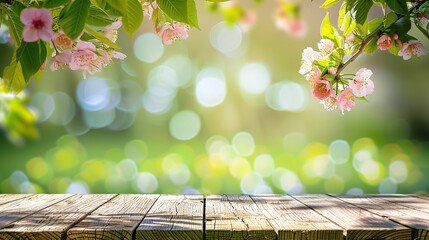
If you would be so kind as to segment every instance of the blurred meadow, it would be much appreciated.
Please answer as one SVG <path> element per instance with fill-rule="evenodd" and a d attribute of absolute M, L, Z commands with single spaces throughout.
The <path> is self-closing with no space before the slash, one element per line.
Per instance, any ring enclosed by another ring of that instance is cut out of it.
<path fill-rule="evenodd" d="M 303 18 L 307 25 L 307 33 L 302 39 L 291 36 L 276 28 L 274 23 L 275 1 L 267 0 L 259 4 L 249 1 L 239 1 L 245 8 L 254 10 L 258 17 L 253 29 L 247 30 L 236 25 L 229 27 L 223 22 L 221 14 L 210 12 L 202 0 L 197 2 L 201 30 L 192 29 L 189 38 L 164 47 L 147 19 L 131 40 L 122 29 L 118 42 L 127 58 L 84 80 L 80 71 L 45 71 L 38 86 L 33 79 L 25 91 L 31 98 L 29 105 L 38 116 L 39 140 L 26 140 L 23 146 L 16 146 L 9 142 L 4 134 L 0 135 L 0 193 L 197 193 L 206 194 L 229 193 L 349 193 L 412 193 L 429 192 L 429 56 L 405 61 L 386 52 L 378 51 L 370 56 L 362 56 L 345 70 L 353 74 L 362 67 L 372 68 L 375 93 L 368 97 L 369 102 L 360 101 L 356 107 L 342 115 L 340 111 L 327 112 L 319 102 L 311 96 L 311 89 L 303 77 L 298 74 L 302 50 L 308 46 L 315 48 L 320 38 L 319 28 L 326 10 L 319 8 L 320 2 L 302 1 Z M 12 45 L 0 44 L 0 72 L 12 58 Z M 333 7 L 331 21 L 335 24 L 337 7 Z M 379 9 L 373 9 L 369 16 L 377 16 Z M 427 49 L 429 40 L 421 38 Z M 421 36 L 415 29 L 414 35 Z"/>

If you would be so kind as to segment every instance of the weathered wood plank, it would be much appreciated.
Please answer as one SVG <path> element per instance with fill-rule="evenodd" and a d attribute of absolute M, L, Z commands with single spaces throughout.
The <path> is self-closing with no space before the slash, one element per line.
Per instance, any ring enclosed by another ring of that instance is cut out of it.
<path fill-rule="evenodd" d="M 386 217 L 397 222 L 407 226 L 418 230 L 418 239 L 425 239 L 429 240 L 429 214 L 421 211 L 417 210 L 389 201 L 385 200 L 387 196 L 367 195 L 354 196 L 352 195 L 332 195 L 335 197 L 369 211 L 380 216 Z"/>
<path fill-rule="evenodd" d="M 81 195 L 74 195 L 55 204 L 39 211 L 27 217 L 13 223 L 11 227 L 0 230 L 0 239 L 60 239 L 65 236 L 66 231 L 72 226 L 101 205 L 113 198 L 116 195 L 110 194 L 101 195 L 93 194 L 83 194 Z"/>
<path fill-rule="evenodd" d="M 291 239 L 296 240 L 316 239 L 323 240 L 343 240 L 343 229 L 333 223 L 308 207 L 289 196 L 285 195 L 252 195 L 251 197 L 272 226 L 276 230 L 279 240 L 287 240 Z"/>
<path fill-rule="evenodd" d="M 50 206 L 72 196 L 73 195 L 67 194 L 40 194 L 38 195 L 33 195 L 0 205 L 0 229 L 10 227 L 12 223 L 28 216 L 35 213 L 40 210 Z"/>
<path fill-rule="evenodd" d="M 157 200 L 141 223 L 136 230 L 136 239 L 145 239 L 149 240 L 158 239 L 203 239 L 203 207 L 204 199 L 202 195 L 161 195 Z"/>
<path fill-rule="evenodd" d="M 0 205 L 3 204 L 7 203 L 21 199 L 31 196 L 33 195 L 31 194 L 0 194 Z"/>
<path fill-rule="evenodd" d="M 369 194 L 364 196 L 366 196 L 381 199 L 401 205 L 410 208 L 428 213 L 429 213 L 429 197 L 428 199 L 417 197 L 417 195 L 411 194 L 407 195 L 403 194 Z"/>
<path fill-rule="evenodd" d="M 159 196 L 160 195 L 144 195 L 124 194 L 116 197 L 110 201 L 104 204 L 93 212 L 67 232 L 67 239 L 122 239 L 131 240 L 133 231 L 142 220 Z"/>
<path fill-rule="evenodd" d="M 248 195 L 208 195 L 206 201 L 206 239 L 276 239 L 276 235 L 275 231 L 258 207 Z"/>
<path fill-rule="evenodd" d="M 346 239 L 380 239 L 403 240 L 410 240 L 412 235 L 411 229 L 374 214 L 348 203 L 342 201 L 333 197 L 325 195 L 313 194 L 315 195 L 303 195 L 291 196 L 293 197 L 316 211 L 320 214 L 332 221 L 346 230 Z"/>

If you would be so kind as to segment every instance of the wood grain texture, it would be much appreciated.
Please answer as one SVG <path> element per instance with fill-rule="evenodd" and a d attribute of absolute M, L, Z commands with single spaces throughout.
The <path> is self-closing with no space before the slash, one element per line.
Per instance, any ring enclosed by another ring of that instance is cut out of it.
<path fill-rule="evenodd" d="M 410 240 L 412 235 L 411 229 L 377 215 L 369 212 L 351 204 L 342 201 L 331 196 L 315 194 L 316 195 L 298 195 L 293 197 L 316 211 L 320 214 L 332 221 L 346 230 L 346 238 L 359 240 L 364 239 L 380 239 L 403 240 Z"/>
<path fill-rule="evenodd" d="M 418 230 L 418 239 L 429 239 L 429 213 L 424 212 L 411 208 L 405 206 L 401 204 L 395 203 L 391 201 L 386 200 L 387 196 L 379 195 L 362 195 L 358 196 L 348 195 L 332 195 L 335 197 L 359 207 L 367 210 L 373 213 L 387 218 L 407 226 Z M 403 202 L 412 201 L 413 197 L 407 197 L 401 201 Z M 393 195 L 389 197 L 392 199 L 395 197 Z M 399 198 L 398 195 L 395 199 Z"/>
<path fill-rule="evenodd" d="M 279 240 L 300 240 L 309 239 L 332 240 L 343 240 L 343 229 L 301 203 L 289 196 L 285 195 L 252 195 L 251 197 L 271 225 L 277 232 Z"/>
<path fill-rule="evenodd" d="M 160 195 L 142 195 L 127 194 L 121 195 L 104 204 L 93 212 L 67 232 L 67 239 L 122 239 L 131 240 L 133 231 L 142 220 L 159 196 Z"/>
<path fill-rule="evenodd" d="M 0 205 L 0 229 L 11 227 L 14 222 L 26 217 L 52 205 L 72 196 L 68 194 L 54 194 L 50 195 L 46 194 L 40 194 L 38 195 L 33 195 Z"/>
<path fill-rule="evenodd" d="M 0 230 L 0 239 L 60 239 L 65 236 L 66 231 L 76 223 L 101 205 L 113 198 L 116 195 L 108 194 L 99 195 L 95 194 L 84 194 L 80 195 L 74 195 L 39 211 L 31 215 L 13 223 L 11 227 Z"/>
<path fill-rule="evenodd" d="M 31 196 L 33 195 L 31 194 L 0 194 L 0 205 L 3 204 L 7 203 L 21 199 Z"/>
<path fill-rule="evenodd" d="M 253 200 L 247 195 L 208 195 L 206 201 L 206 239 L 276 239 L 276 234 L 274 229 L 269 223 Z"/>
<path fill-rule="evenodd" d="M 141 223 L 136 230 L 136 239 L 145 239 L 149 240 L 158 239 L 169 239 L 173 240 L 180 239 L 203 239 L 203 215 L 204 199 L 202 195 L 161 195 L 157 200 Z"/>

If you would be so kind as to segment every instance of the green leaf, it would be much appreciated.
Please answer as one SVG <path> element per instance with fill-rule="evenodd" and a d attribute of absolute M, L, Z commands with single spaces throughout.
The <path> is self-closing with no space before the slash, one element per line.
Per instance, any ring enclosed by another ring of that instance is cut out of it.
<path fill-rule="evenodd" d="M 23 74 L 25 82 L 28 82 L 33 75 L 38 72 L 40 68 L 44 62 L 46 58 L 46 47 L 43 41 L 39 41 L 35 42 L 23 42 L 20 47 L 16 51 L 16 59 L 21 63 L 22 69 Z"/>
<path fill-rule="evenodd" d="M 388 49 L 389 52 L 396 56 L 398 56 L 398 53 L 402 47 L 396 47 L 396 46 L 394 43 L 391 48 Z"/>
<path fill-rule="evenodd" d="M 377 42 L 378 38 L 373 38 L 365 47 L 365 53 L 367 54 L 371 54 L 375 52 L 378 48 Z"/>
<path fill-rule="evenodd" d="M 409 17 L 400 17 L 395 23 L 390 26 L 390 28 L 392 32 L 397 34 L 401 37 L 405 35 L 411 28 L 411 22 Z"/>
<path fill-rule="evenodd" d="M 356 24 L 356 29 L 359 34 L 362 38 L 365 38 L 367 35 L 369 31 L 369 24 L 367 19 L 363 24 Z"/>
<path fill-rule="evenodd" d="M 122 3 L 122 14 L 123 18 L 122 20 L 123 26 L 125 30 L 131 38 L 133 34 L 140 26 L 143 20 L 143 10 L 141 5 L 138 0 L 128 0 L 126 1 L 121 1 Z"/>
<path fill-rule="evenodd" d="M 344 1 L 342 4 L 342 5 L 339 12 L 338 23 L 338 27 L 343 31 L 344 31 L 343 24 L 344 20 L 346 16 L 347 11 L 346 10 L 347 5 L 346 3 L 348 2 Z"/>
<path fill-rule="evenodd" d="M 188 24 L 199 29 L 196 10 L 195 4 L 194 0 L 158 0 L 157 3 L 161 10 L 167 15 L 174 20 Z"/>
<path fill-rule="evenodd" d="M 329 12 L 327 12 L 323 21 L 322 20 L 321 31 L 321 35 L 323 38 L 327 38 L 331 39 L 334 38 L 335 31 L 333 27 L 330 22 L 329 17 Z"/>
<path fill-rule="evenodd" d="M 47 0 L 43 3 L 43 7 L 46 8 L 53 8 L 68 4 L 68 3 L 72 1 L 70 0 Z"/>
<path fill-rule="evenodd" d="M 64 32 L 68 36 L 72 39 L 76 39 L 82 32 L 84 28 L 86 19 L 89 11 L 90 4 L 89 0 L 76 0 L 70 5 L 68 5 L 60 15 L 60 19 L 59 23 Z"/>
<path fill-rule="evenodd" d="M 319 8 L 329 8 L 335 4 L 336 3 L 340 1 L 341 0 L 326 0 L 322 6 Z"/>
<path fill-rule="evenodd" d="M 19 48 L 15 51 L 11 62 L 9 66 L 4 69 L 3 77 L 7 82 L 7 87 L 17 93 L 23 90 L 31 77 L 39 71 L 46 58 L 47 53 L 45 43 L 40 40 L 36 42 L 22 42 Z"/>
<path fill-rule="evenodd" d="M 223 15 L 223 19 L 226 21 L 227 25 L 231 26 L 239 21 L 242 17 L 244 13 L 243 9 L 241 7 L 237 6 L 229 6 L 231 7 L 226 7 L 221 9 Z"/>
<path fill-rule="evenodd" d="M 98 8 L 95 6 L 91 5 L 89 9 L 89 13 L 86 19 L 86 24 L 99 27 L 104 27 L 114 22 L 114 20 L 102 10 Z"/>
<path fill-rule="evenodd" d="M 408 10 L 407 4 L 405 0 L 386 0 L 386 3 L 388 7 L 394 11 L 403 15 L 409 15 Z"/>
<path fill-rule="evenodd" d="M 416 24 L 417 28 L 429 39 L 429 32 L 427 31 L 422 27 Z"/>
<path fill-rule="evenodd" d="M 372 0 L 358 0 L 355 9 L 356 13 L 355 18 L 357 23 L 360 24 L 364 24 L 364 23 L 367 19 L 367 18 L 369 11 L 373 5 L 373 4 Z"/>
<path fill-rule="evenodd" d="M 365 98 L 367 97 L 355 97 L 356 99 L 363 100 L 368 102 L 369 101 Z"/>
<path fill-rule="evenodd" d="M 374 18 L 376 19 L 371 20 L 368 25 L 369 31 L 369 33 L 373 33 L 378 30 L 383 26 L 383 19 L 379 18 Z"/>
<path fill-rule="evenodd" d="M 4 80 L 6 80 L 6 85 L 9 89 L 10 90 L 14 91 L 16 94 L 20 92 L 25 88 L 26 84 L 22 71 L 21 62 L 12 60 L 12 63 L 4 69 L 3 76 Z"/>
<path fill-rule="evenodd" d="M 85 28 L 91 35 L 100 41 L 111 47 L 118 49 L 120 49 L 115 43 L 110 40 L 100 33 L 97 32 L 86 25 Z"/>
<path fill-rule="evenodd" d="M 384 17 L 383 24 L 385 28 L 387 28 L 391 26 L 391 25 L 395 23 L 398 18 L 398 17 L 395 13 L 391 12 L 389 13 Z"/>

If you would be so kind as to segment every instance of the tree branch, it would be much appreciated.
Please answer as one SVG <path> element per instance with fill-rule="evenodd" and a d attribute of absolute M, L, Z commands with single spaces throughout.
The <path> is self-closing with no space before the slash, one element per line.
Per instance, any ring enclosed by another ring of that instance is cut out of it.
<path fill-rule="evenodd" d="M 339 75 L 343 69 L 349 65 L 352 62 L 361 54 L 362 54 L 365 49 L 366 45 L 375 37 L 381 34 L 381 33 L 382 32 L 378 31 L 374 33 L 367 38 L 363 40 L 361 45 L 356 53 L 345 62 L 340 64 L 337 70 L 337 72 L 335 78 L 337 80 L 339 79 Z"/>
<path fill-rule="evenodd" d="M 361 45 L 356 53 L 345 62 L 340 64 L 337 70 L 337 72 L 334 79 L 336 79 L 338 82 L 340 75 L 341 71 L 345 69 L 344 68 L 352 62 L 361 54 L 362 54 L 366 46 L 374 37 L 379 36 L 382 32 L 380 31 L 376 31 L 367 38 L 364 40 L 363 40 Z M 425 0 L 421 1 L 417 1 L 417 4 L 412 7 L 409 11 L 410 15 L 415 9 L 418 9 L 421 5 L 429 0 Z"/>

